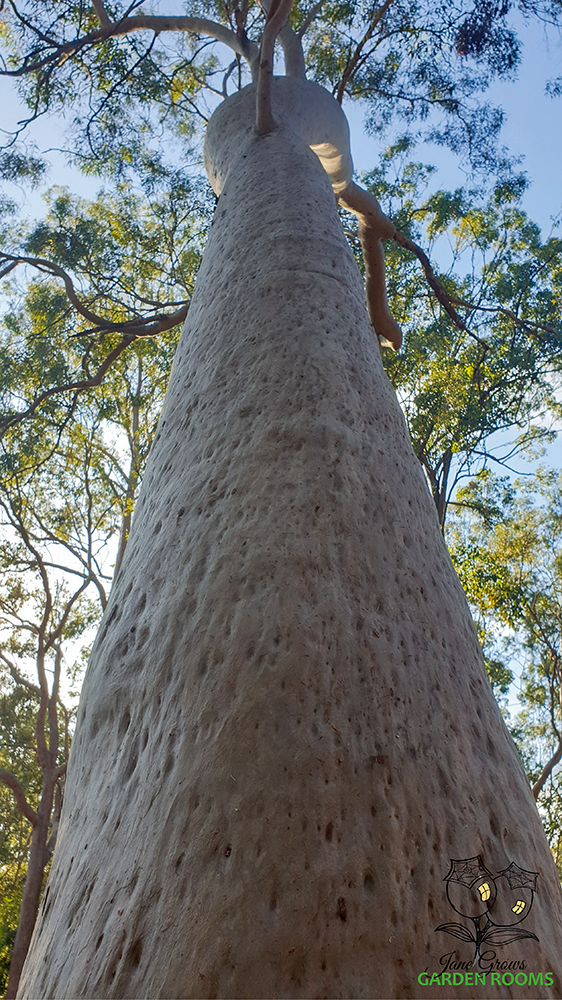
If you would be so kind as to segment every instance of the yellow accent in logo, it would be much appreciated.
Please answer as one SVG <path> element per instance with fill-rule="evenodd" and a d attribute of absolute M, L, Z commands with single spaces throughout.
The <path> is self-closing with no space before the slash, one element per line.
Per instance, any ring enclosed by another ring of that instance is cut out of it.
<path fill-rule="evenodd" d="M 521 900 L 517 900 L 516 904 L 512 907 L 512 911 L 516 914 L 520 914 L 524 909 L 526 905 L 526 903 L 525 902 Z"/>
<path fill-rule="evenodd" d="M 489 883 L 485 882 L 478 887 L 478 890 L 481 896 L 482 901 L 486 901 L 489 900 L 491 893 Z"/>

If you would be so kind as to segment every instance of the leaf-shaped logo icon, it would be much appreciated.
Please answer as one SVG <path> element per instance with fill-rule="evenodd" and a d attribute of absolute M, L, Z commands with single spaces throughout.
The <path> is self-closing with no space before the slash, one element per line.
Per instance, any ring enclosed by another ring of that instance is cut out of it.
<path fill-rule="evenodd" d="M 475 942 L 475 938 L 466 926 L 458 923 L 451 922 L 449 923 L 443 924 L 436 928 L 436 931 L 443 931 L 464 941 Z"/>
<path fill-rule="evenodd" d="M 524 938 L 531 938 L 538 941 L 536 935 L 527 931 L 510 927 L 499 927 L 494 925 L 490 925 L 483 935 L 482 940 L 491 945 L 496 946 L 502 946 Z"/>

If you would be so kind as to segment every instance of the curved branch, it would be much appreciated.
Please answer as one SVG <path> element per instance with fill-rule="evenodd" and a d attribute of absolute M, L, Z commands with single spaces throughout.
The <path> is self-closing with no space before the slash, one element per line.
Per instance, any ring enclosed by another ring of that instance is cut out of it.
<path fill-rule="evenodd" d="M 532 790 L 535 800 L 537 799 L 553 769 L 559 763 L 562 758 L 562 740 L 560 740 L 558 747 L 544 767 L 538 780 L 533 786 Z"/>
<path fill-rule="evenodd" d="M 13 262 L 15 266 L 22 264 L 28 264 L 35 267 L 39 270 L 51 273 L 59 277 L 63 280 L 68 298 L 74 307 L 82 316 L 98 326 L 106 327 L 109 323 L 98 315 L 90 311 L 79 299 L 75 291 L 72 280 L 66 271 L 61 267 L 48 260 L 42 258 L 18 256 L 0 252 L 0 257 Z"/>
<path fill-rule="evenodd" d="M 137 336 L 152 336 L 171 328 L 183 321 L 187 315 L 188 303 L 182 304 L 180 308 L 171 314 L 159 314 L 143 319 L 137 319 L 126 321 L 116 321 L 108 320 L 93 312 L 78 298 L 71 278 L 63 268 L 46 259 L 40 258 L 11 255 L 0 251 L 0 257 L 12 261 L 14 267 L 20 264 L 28 264 L 35 267 L 40 271 L 47 272 L 59 277 L 63 280 L 68 298 L 78 313 L 96 325 L 93 329 L 83 331 L 76 335 L 81 337 L 97 332 L 109 333 L 114 332 L 124 332 L 131 333 Z"/>
<path fill-rule="evenodd" d="M 381 344 L 398 350 L 402 342 L 402 332 L 389 311 L 386 289 L 384 255 L 382 239 L 395 237 L 396 231 L 394 225 L 382 211 L 376 198 L 352 181 L 338 196 L 341 203 L 359 217 L 359 234 L 365 266 L 367 303 L 371 321 Z"/>
<path fill-rule="evenodd" d="M 273 117 L 271 96 L 272 92 L 273 66 L 275 40 L 287 20 L 294 0 L 273 0 L 269 11 L 267 20 L 262 37 L 256 98 L 256 131 L 258 135 L 263 136 L 271 133 L 275 127 L 275 121 Z"/>
<path fill-rule="evenodd" d="M 430 262 L 424 251 L 415 243 L 395 229 L 391 238 L 395 240 L 398 244 L 412 253 L 420 260 L 428 283 L 434 292 L 438 300 L 457 327 L 464 332 L 474 336 L 454 308 L 452 304 L 452 300 L 439 281 L 433 270 Z M 465 304 L 457 300 L 459 304 Z"/>
<path fill-rule="evenodd" d="M 175 313 L 165 316 L 152 318 L 145 323 L 136 321 L 128 324 L 115 324 L 103 332 L 120 331 L 127 331 L 120 342 L 109 354 L 99 367 L 96 373 L 92 378 L 74 381 L 60 386 L 55 386 L 43 392 L 25 410 L 12 414 L 0 421 L 0 434 L 26 419 L 32 417 L 45 400 L 54 395 L 71 392 L 77 393 L 99 386 L 114 362 L 126 348 L 138 338 L 154 336 L 173 328 L 185 319 L 189 306 L 187 304 Z"/>
<path fill-rule="evenodd" d="M 46 43 L 54 50 L 42 58 L 34 60 L 33 56 L 25 57 L 22 66 L 15 70 L 0 70 L 0 75 L 16 77 L 35 72 L 52 63 L 59 64 L 83 49 L 111 38 L 125 35 L 137 31 L 151 31 L 157 34 L 169 31 L 179 31 L 207 35 L 226 45 L 246 59 L 250 64 L 257 58 L 258 48 L 252 41 L 240 38 L 230 29 L 214 21 L 205 18 L 182 16 L 165 16 L 138 15 L 131 17 L 126 17 L 117 22 L 101 24 L 99 28 L 79 38 L 65 43 L 57 44 L 49 39 Z"/>
<path fill-rule="evenodd" d="M 9 788 L 13 792 L 16 802 L 18 808 L 24 817 L 35 827 L 38 818 L 36 813 L 28 803 L 21 785 L 15 776 L 10 772 L 0 767 L 0 781 Z"/>
<path fill-rule="evenodd" d="M 304 18 L 300 28 L 296 34 L 301 39 L 320 11 L 326 0 L 319 0 L 311 9 Z"/>

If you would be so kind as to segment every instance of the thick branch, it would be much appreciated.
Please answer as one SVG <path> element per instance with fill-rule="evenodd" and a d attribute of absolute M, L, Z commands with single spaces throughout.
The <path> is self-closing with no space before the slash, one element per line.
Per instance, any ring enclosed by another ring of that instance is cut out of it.
<path fill-rule="evenodd" d="M 0 767 L 0 781 L 12 790 L 14 795 L 18 808 L 22 814 L 31 824 L 34 828 L 37 822 L 37 815 L 27 801 L 22 786 L 14 775 L 10 772 Z"/>
<path fill-rule="evenodd" d="M 266 135 L 271 133 L 275 127 L 275 123 L 272 111 L 272 83 L 275 39 L 285 23 L 289 15 L 294 0 L 273 0 L 262 37 L 256 100 L 256 131 L 258 135 Z"/>
<path fill-rule="evenodd" d="M 285 75 L 302 79 L 306 79 L 306 70 L 303 49 L 299 34 L 295 33 L 287 19 L 278 32 L 279 38 L 283 49 L 285 61 Z M 267 21 L 273 12 L 274 14 L 274 6 L 271 0 L 260 0 L 260 5 L 265 13 Z"/>
<path fill-rule="evenodd" d="M 92 6 L 93 6 L 99 21 L 102 26 L 109 26 L 111 22 L 103 3 L 102 0 L 92 0 Z"/>
<path fill-rule="evenodd" d="M 302 79 L 306 79 L 306 69 L 303 48 L 300 40 L 300 36 L 296 34 L 290 24 L 287 21 L 280 30 L 279 35 L 285 58 L 285 75 Z"/>
<path fill-rule="evenodd" d="M 22 65 L 16 70 L 1 70 L 0 75 L 11 76 L 23 76 L 39 70 L 52 63 L 59 64 L 83 49 L 111 38 L 125 35 L 137 31 L 151 31 L 157 34 L 169 31 L 179 31 L 207 35 L 226 45 L 246 59 L 251 64 L 257 57 L 258 50 L 255 44 L 246 39 L 241 39 L 230 29 L 214 21 L 199 17 L 138 15 L 131 17 L 126 17 L 117 22 L 101 24 L 99 28 L 81 37 L 65 43 L 57 44 L 49 39 L 47 43 L 53 50 L 42 58 L 25 57 Z"/>
<path fill-rule="evenodd" d="M 386 289 L 384 255 L 382 239 L 393 237 L 396 232 L 394 225 L 383 213 L 377 200 L 373 195 L 361 188 L 352 181 L 338 197 L 342 204 L 359 217 L 359 234 L 365 266 L 366 278 L 366 290 L 368 309 L 373 326 L 381 343 L 398 350 L 402 341 L 402 332 L 389 311 Z"/>

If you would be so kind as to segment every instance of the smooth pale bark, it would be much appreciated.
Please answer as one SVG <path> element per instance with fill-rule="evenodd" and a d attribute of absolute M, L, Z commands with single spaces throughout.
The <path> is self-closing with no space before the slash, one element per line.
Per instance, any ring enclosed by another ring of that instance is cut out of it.
<path fill-rule="evenodd" d="M 444 879 L 451 860 L 481 855 L 492 872 L 516 863 L 541 875 L 528 929 L 539 937 L 498 950 L 498 959 L 525 959 L 529 970 L 554 973 L 554 987 L 532 995 L 560 997 L 560 890 L 527 779 L 491 694 L 467 605 L 443 542 L 429 491 L 413 452 L 366 313 L 362 282 L 336 213 L 334 193 L 316 156 L 298 138 L 281 128 L 268 137 L 242 136 L 218 206 L 127 547 L 87 672 L 68 776 L 66 799 L 49 886 L 21 983 L 21 998 L 394 997 L 428 996 L 416 977 L 458 944 L 461 959 L 472 960 L 469 946 L 434 930 L 457 917 L 446 899 Z M 457 997 L 529 996 L 528 987 L 455 987 Z"/>

